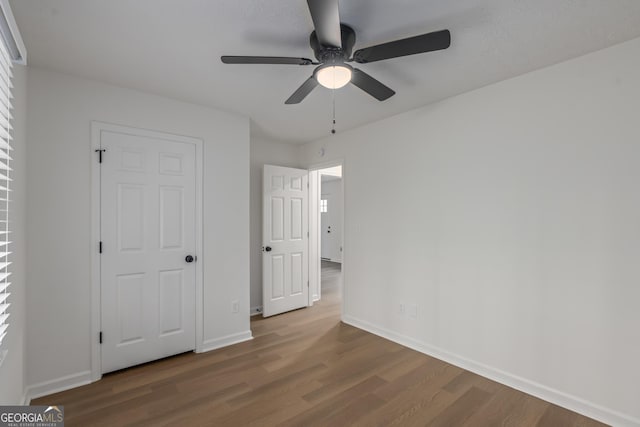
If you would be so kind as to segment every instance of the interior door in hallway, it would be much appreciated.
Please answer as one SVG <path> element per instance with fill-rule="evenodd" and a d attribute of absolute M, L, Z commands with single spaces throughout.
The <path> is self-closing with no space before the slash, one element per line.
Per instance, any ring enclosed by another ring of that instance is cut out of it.
<path fill-rule="evenodd" d="M 308 306 L 308 249 L 308 171 L 269 165 L 265 165 L 263 175 L 263 313 L 265 317 Z"/>
<path fill-rule="evenodd" d="M 320 216 L 321 224 L 321 258 L 335 262 L 342 263 L 342 206 L 343 202 L 342 191 L 342 182 L 340 178 L 322 176 Z"/>
<path fill-rule="evenodd" d="M 144 131 L 119 132 L 102 130 L 100 139 L 101 149 L 105 150 L 101 167 L 101 287 L 102 373 L 108 372 L 195 349 L 196 223 L 196 148 L 194 144 L 172 140 L 170 134 L 165 138 L 145 136 Z"/>

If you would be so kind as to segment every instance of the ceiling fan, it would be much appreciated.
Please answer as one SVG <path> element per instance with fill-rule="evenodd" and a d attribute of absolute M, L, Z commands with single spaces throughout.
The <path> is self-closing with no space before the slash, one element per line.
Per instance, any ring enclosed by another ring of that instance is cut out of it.
<path fill-rule="evenodd" d="M 331 89 L 339 89 L 350 82 L 378 100 L 383 101 L 394 95 L 394 91 L 366 73 L 349 65 L 348 61 L 362 64 L 422 53 L 446 49 L 450 46 L 451 37 L 448 29 L 394 41 L 358 50 L 351 56 L 356 39 L 354 29 L 340 22 L 338 0 L 307 0 L 315 30 L 310 34 L 310 44 L 318 62 L 306 58 L 259 56 L 222 56 L 221 61 L 226 64 L 267 64 L 290 65 L 318 65 L 311 76 L 286 100 L 285 104 L 299 104 L 318 84 Z"/>

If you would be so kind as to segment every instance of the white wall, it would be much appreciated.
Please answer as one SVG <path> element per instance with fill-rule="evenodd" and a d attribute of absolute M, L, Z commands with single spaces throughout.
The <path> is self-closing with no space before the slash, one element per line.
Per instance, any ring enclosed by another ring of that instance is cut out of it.
<path fill-rule="evenodd" d="M 530 392 L 617 425 L 640 423 L 640 190 L 640 39 L 635 40 L 306 145 L 303 158 L 307 165 L 344 157 L 345 208 L 344 287 L 345 320 Z M 399 304 L 416 304 L 417 317 L 399 313 Z M 327 149 L 324 158 L 319 156 L 320 147 Z"/>
<path fill-rule="evenodd" d="M 327 213 L 320 213 L 321 221 L 321 257 L 329 259 L 336 262 L 342 262 L 342 254 L 340 248 L 342 244 L 342 184 L 341 179 L 335 180 L 323 181 L 321 185 L 321 199 L 327 199 Z M 330 234 L 328 228 L 330 226 Z"/>
<path fill-rule="evenodd" d="M 11 270 L 11 302 L 8 334 L 3 343 L 8 350 L 7 356 L 0 368 L 0 405 L 19 404 L 24 404 L 25 382 L 25 345 L 26 329 L 25 325 L 26 309 L 25 297 L 26 289 L 26 262 L 27 254 L 25 228 L 26 204 L 26 162 L 27 140 L 26 136 L 27 100 L 27 69 L 22 66 L 15 66 L 13 70 L 13 107 L 13 145 L 11 168 L 12 166 L 12 201 L 10 205 L 12 252 L 10 259 L 12 263 Z"/>
<path fill-rule="evenodd" d="M 252 315 L 262 308 L 262 222 L 262 188 L 263 166 L 267 164 L 290 167 L 298 167 L 300 147 L 296 145 L 268 140 L 262 138 L 252 137 L 250 154 L 251 160 L 250 180 L 251 192 L 251 232 L 250 258 L 251 266 L 251 303 Z"/>
<path fill-rule="evenodd" d="M 84 380 L 90 367 L 90 342 L 96 338 L 90 335 L 90 285 L 91 229 L 91 164 L 97 159 L 91 151 L 90 122 L 95 120 L 195 137 L 204 139 L 204 252 L 199 259 L 204 263 L 204 347 L 213 347 L 249 336 L 249 120 L 242 117 L 207 108 L 35 68 L 29 68 L 28 115 L 28 193 L 27 212 L 29 256 L 27 379 L 35 394 Z M 240 302 L 240 312 L 234 315 L 231 311 L 233 299 Z"/>

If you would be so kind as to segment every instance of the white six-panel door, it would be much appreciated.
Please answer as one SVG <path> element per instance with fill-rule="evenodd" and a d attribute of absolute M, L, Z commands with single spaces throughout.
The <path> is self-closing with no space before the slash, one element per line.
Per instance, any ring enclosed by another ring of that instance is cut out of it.
<path fill-rule="evenodd" d="M 263 313 L 265 317 L 308 306 L 308 304 L 308 171 L 304 170 L 265 165 L 263 177 Z"/>
<path fill-rule="evenodd" d="M 101 239 L 103 246 L 101 257 L 101 325 L 103 341 L 101 347 L 102 372 L 108 372 L 195 349 L 195 287 L 196 283 L 195 262 L 187 262 L 187 255 L 195 256 L 195 212 L 196 200 L 195 145 L 166 139 L 102 130 L 100 140 L 101 148 L 105 150 L 101 167 Z"/>

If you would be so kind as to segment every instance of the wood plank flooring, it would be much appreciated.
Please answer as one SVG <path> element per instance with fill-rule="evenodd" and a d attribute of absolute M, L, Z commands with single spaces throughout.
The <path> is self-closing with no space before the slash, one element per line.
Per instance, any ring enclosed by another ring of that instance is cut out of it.
<path fill-rule="evenodd" d="M 256 317 L 251 321 L 254 340 L 204 354 L 185 354 L 106 375 L 99 382 L 35 400 L 32 405 L 65 405 L 66 426 L 201 426 L 392 426 L 601 426 L 597 422 L 355 328 L 340 323 L 340 270 L 333 263 L 323 263 L 322 301 L 310 308 L 266 319 Z"/>

